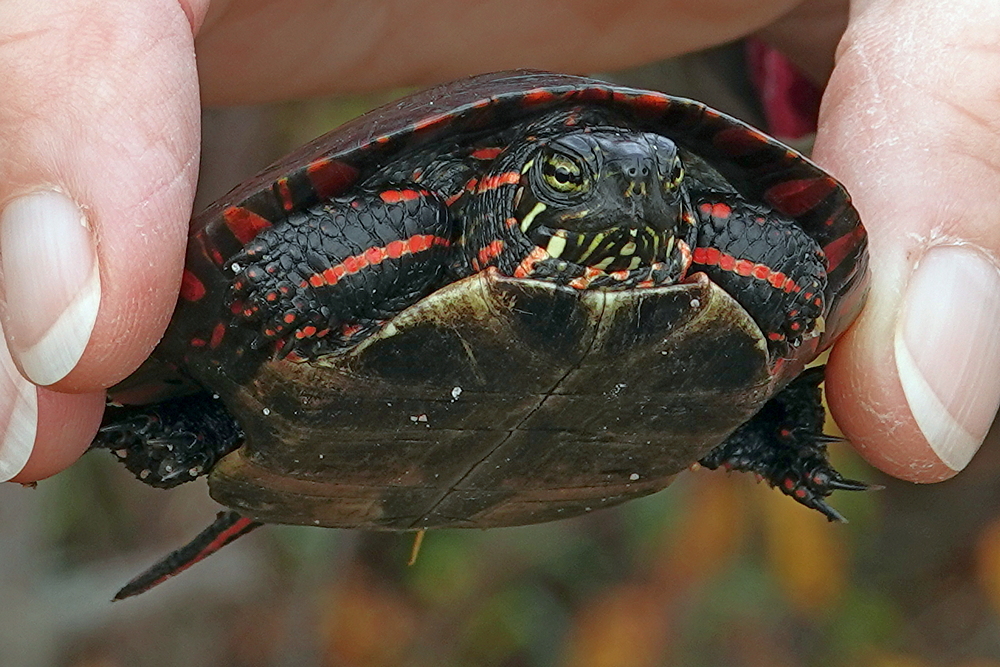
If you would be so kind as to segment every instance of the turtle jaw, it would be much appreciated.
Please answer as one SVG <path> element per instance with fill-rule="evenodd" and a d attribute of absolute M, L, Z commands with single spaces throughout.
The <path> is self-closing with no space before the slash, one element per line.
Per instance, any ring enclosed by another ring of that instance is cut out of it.
<path fill-rule="evenodd" d="M 529 231 L 528 238 L 537 246 L 544 249 L 553 258 L 607 272 L 638 269 L 666 262 L 675 250 L 676 238 L 672 232 L 656 230 L 648 226 L 640 227 L 622 227 L 593 231 L 573 231 L 565 229 L 551 229 L 545 226 L 536 226 Z"/>

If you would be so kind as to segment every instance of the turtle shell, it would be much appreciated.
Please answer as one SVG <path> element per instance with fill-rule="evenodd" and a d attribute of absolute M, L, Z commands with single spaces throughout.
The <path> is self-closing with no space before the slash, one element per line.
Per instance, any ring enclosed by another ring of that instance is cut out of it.
<path fill-rule="evenodd" d="M 432 88 L 377 109 L 308 144 L 216 202 L 194 219 L 180 303 L 157 355 L 219 395 L 245 431 L 246 443 L 219 463 L 208 478 L 213 498 L 249 517 L 266 522 L 392 529 L 526 524 L 570 516 L 657 491 L 744 422 L 846 328 L 861 306 L 867 281 L 866 234 L 844 188 L 807 159 L 743 123 L 693 101 L 574 76 L 518 71 L 474 77 Z M 611 106 L 640 130 L 661 133 L 714 167 L 749 201 L 764 203 L 793 220 L 820 244 L 829 262 L 824 331 L 781 359 L 769 359 L 766 339 L 749 315 L 726 293 L 703 277 L 674 286 L 620 291 L 578 290 L 537 281 L 502 277 L 490 269 L 449 285 L 396 316 L 382 330 L 348 351 L 312 362 L 243 356 L 222 316 L 232 257 L 260 231 L 377 173 L 387 159 L 440 142 L 457 143 L 558 108 L 581 105 Z M 153 384 L 140 373 L 131 384 Z"/>

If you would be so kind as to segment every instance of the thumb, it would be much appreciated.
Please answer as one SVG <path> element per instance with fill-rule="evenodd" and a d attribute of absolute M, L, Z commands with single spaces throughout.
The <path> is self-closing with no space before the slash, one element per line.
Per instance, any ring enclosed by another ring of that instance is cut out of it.
<path fill-rule="evenodd" d="M 1000 30 L 1000 5 L 993 0 L 917 1 L 863 0 L 852 4 L 851 18 L 825 98 L 815 157 L 846 183 L 870 232 L 872 271 L 871 295 L 863 315 L 830 357 L 827 389 L 832 410 L 847 436 L 872 463 L 894 475 L 915 481 L 943 480 L 965 467 L 983 441 L 1000 403 L 1000 261 L 1000 169 L 995 157 L 1000 154 L 1000 56 L 995 43 Z"/>
<path fill-rule="evenodd" d="M 3 93 L 0 97 L 0 252 L 3 329 L 9 354 L 0 346 L 0 474 L 0 481 L 15 475 L 23 482 L 53 473 L 74 460 L 90 441 L 103 408 L 103 389 L 134 370 L 160 337 L 176 298 L 198 157 L 198 92 L 192 33 L 200 2 L 188 2 L 189 17 L 179 3 L 166 0 L 43 0 L 11 0 L 0 4 L 0 70 L 3 74 Z"/>

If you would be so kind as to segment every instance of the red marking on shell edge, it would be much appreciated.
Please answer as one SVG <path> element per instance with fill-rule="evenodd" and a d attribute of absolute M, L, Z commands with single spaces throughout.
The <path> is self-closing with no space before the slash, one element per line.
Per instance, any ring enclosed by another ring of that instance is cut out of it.
<path fill-rule="evenodd" d="M 293 210 L 295 206 L 294 198 L 289 183 L 289 179 L 286 177 L 282 177 L 277 180 L 275 184 L 283 209 L 287 212 Z"/>
<path fill-rule="evenodd" d="M 414 123 L 412 127 L 412 132 L 418 132 L 430 129 L 440 125 L 449 123 L 453 118 L 452 114 L 442 113 L 422 119 Z"/>
<path fill-rule="evenodd" d="M 727 155 L 735 157 L 747 155 L 756 151 L 769 143 L 762 136 L 746 128 L 732 128 L 722 130 L 713 137 L 713 144 Z"/>
<path fill-rule="evenodd" d="M 537 104 L 542 104 L 549 103 L 555 100 L 557 97 L 552 91 L 541 88 L 526 91 L 521 98 L 521 103 L 525 106 L 529 106 Z"/>
<path fill-rule="evenodd" d="M 212 331 L 209 346 L 212 349 L 216 349 L 221 343 L 225 335 L 226 327 L 221 321 L 215 325 Z"/>
<path fill-rule="evenodd" d="M 833 178 L 825 177 L 791 180 L 777 183 L 768 189 L 764 194 L 765 200 L 783 213 L 794 217 L 799 216 L 812 209 L 825 199 L 837 186 Z"/>
<path fill-rule="evenodd" d="M 625 95 L 621 93 L 614 93 L 614 100 L 624 102 L 644 115 L 653 116 L 658 116 L 663 114 L 669 107 L 671 103 L 668 96 L 648 93 L 643 93 L 636 95 Z"/>
<path fill-rule="evenodd" d="M 313 188 L 320 198 L 329 198 L 340 194 L 350 185 L 354 183 L 357 177 L 358 171 L 355 167 L 339 161 L 324 158 L 310 163 L 306 168 L 306 173 Z"/>
<path fill-rule="evenodd" d="M 204 297 L 206 292 L 206 288 L 200 279 L 189 269 L 185 269 L 182 276 L 180 295 L 185 301 L 192 302 L 198 301 Z"/>
<path fill-rule="evenodd" d="M 258 214 L 239 206 L 230 206 L 225 209 L 222 214 L 227 227 L 241 244 L 246 245 L 263 230 L 271 226 L 271 222 Z"/>
<path fill-rule="evenodd" d="M 573 99 L 583 102 L 601 102 L 619 97 L 623 100 L 631 100 L 632 96 L 617 92 L 605 86 L 591 86 L 576 89 L 565 95 L 567 97 L 571 95 Z"/>
<path fill-rule="evenodd" d="M 859 225 L 850 232 L 830 242 L 823 248 L 823 252 L 826 257 L 828 265 L 828 271 L 831 271 L 840 265 L 848 255 L 852 254 L 862 243 L 866 235 L 866 230 Z"/>

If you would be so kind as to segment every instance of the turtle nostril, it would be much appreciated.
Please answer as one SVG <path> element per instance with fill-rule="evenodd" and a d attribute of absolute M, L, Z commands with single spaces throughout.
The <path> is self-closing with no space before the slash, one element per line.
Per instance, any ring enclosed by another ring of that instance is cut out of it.
<path fill-rule="evenodd" d="M 630 179 L 647 178 L 651 172 L 649 164 L 644 160 L 640 158 L 633 158 L 624 162 L 622 166 L 622 173 Z"/>

